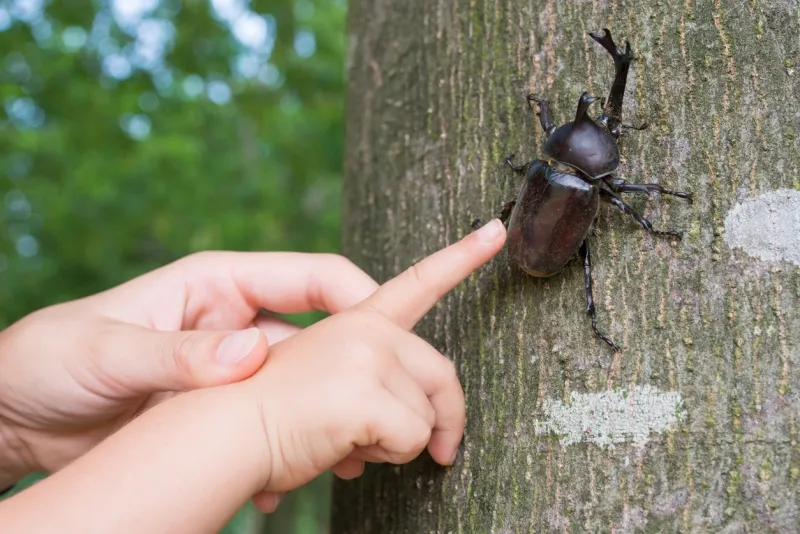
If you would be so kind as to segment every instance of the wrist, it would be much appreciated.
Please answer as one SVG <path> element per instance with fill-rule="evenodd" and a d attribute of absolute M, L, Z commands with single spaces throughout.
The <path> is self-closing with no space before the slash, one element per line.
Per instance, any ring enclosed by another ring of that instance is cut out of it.
<path fill-rule="evenodd" d="M 223 487 L 230 492 L 238 491 L 251 495 L 261 490 L 268 480 L 270 461 L 269 451 L 265 449 L 262 427 L 257 404 L 252 401 L 251 389 L 240 383 L 187 392 L 158 405 L 138 418 L 117 434 L 127 440 L 137 433 L 137 438 L 131 440 L 140 451 L 147 451 L 150 458 L 161 456 L 164 461 L 164 469 L 170 469 L 176 474 L 182 471 L 208 488 Z M 114 435 L 108 441 L 116 441 Z"/>
<path fill-rule="evenodd" d="M 265 438 L 264 425 L 260 404 L 251 380 L 247 380 L 243 382 L 217 387 L 219 396 L 215 404 L 221 415 L 228 425 L 228 438 L 224 441 L 236 443 L 233 455 L 234 459 L 229 468 L 241 472 L 236 478 L 243 481 L 249 487 L 253 494 L 264 489 L 270 478 L 272 462 L 272 456 L 269 444 Z M 216 427 L 222 430 L 223 424 Z"/>
<path fill-rule="evenodd" d="M 268 478 L 269 454 L 265 447 L 257 403 L 253 402 L 252 389 L 235 384 L 187 392 L 153 407 L 63 469 L 15 497 L 18 511 L 7 520 L 26 527 L 31 531 L 52 531 L 59 525 L 70 524 L 74 531 L 171 533 L 176 531 L 206 533 L 219 532 L 238 509 L 263 488 Z M 40 514 L 43 506 L 48 509 L 48 514 Z"/>

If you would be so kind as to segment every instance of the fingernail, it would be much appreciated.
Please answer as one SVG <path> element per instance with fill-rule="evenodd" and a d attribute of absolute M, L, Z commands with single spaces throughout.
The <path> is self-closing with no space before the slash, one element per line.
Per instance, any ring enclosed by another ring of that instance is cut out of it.
<path fill-rule="evenodd" d="M 481 241 L 490 242 L 494 241 L 499 236 L 501 232 L 501 228 L 502 224 L 499 219 L 493 219 L 486 224 L 482 227 L 476 232 L 481 240 Z"/>
<path fill-rule="evenodd" d="M 450 466 L 454 465 L 455 462 L 458 456 L 458 449 L 457 447 L 452 456 L 449 464 Z"/>
<path fill-rule="evenodd" d="M 259 337 L 259 331 L 256 327 L 241 331 L 236 332 L 227 336 L 218 347 L 217 354 L 217 359 L 219 363 L 225 366 L 233 367 L 250 353 L 257 342 Z"/>

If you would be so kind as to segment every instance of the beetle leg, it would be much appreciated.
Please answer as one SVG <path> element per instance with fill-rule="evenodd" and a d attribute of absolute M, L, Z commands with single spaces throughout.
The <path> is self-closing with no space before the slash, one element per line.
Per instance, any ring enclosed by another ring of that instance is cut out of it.
<path fill-rule="evenodd" d="M 648 220 L 642 216 L 617 196 L 610 192 L 604 189 L 599 190 L 601 200 L 610 203 L 628 215 L 634 218 L 644 229 L 653 234 L 657 235 L 673 237 L 680 239 L 682 238 L 682 234 L 678 232 L 675 232 L 656 230 Z"/>
<path fill-rule="evenodd" d="M 587 305 L 586 313 L 590 316 L 592 329 L 597 336 L 610 346 L 617 352 L 621 351 L 620 347 L 615 344 L 608 336 L 600 331 L 597 327 L 596 312 L 593 297 L 591 266 L 591 262 L 588 241 L 584 239 L 579 252 L 583 259 L 584 266 L 585 290 Z"/>
<path fill-rule="evenodd" d="M 502 205 L 500 213 L 498 217 L 505 226 L 510 217 L 514 207 L 516 203 L 516 200 L 512 200 L 507 202 Z M 471 225 L 474 231 L 482 227 L 485 223 L 479 218 L 475 218 Z"/>
<path fill-rule="evenodd" d="M 622 131 L 627 130 L 631 130 L 629 129 L 640 131 L 647 130 L 645 129 L 649 128 L 649 123 L 646 121 L 639 125 L 621 124 L 619 125 L 619 129 Z"/>
<path fill-rule="evenodd" d="M 629 184 L 624 179 L 616 177 L 612 175 L 608 175 L 602 178 L 606 185 L 615 193 L 644 193 L 650 196 L 654 193 L 659 193 L 663 195 L 668 195 L 686 199 L 689 203 L 693 203 L 693 194 L 690 192 L 685 192 L 669 190 L 664 188 L 658 184 Z"/>
<path fill-rule="evenodd" d="M 548 138 L 556 128 L 556 126 L 552 118 L 552 114 L 549 101 L 541 98 L 534 94 L 528 94 L 526 98 L 530 107 L 533 110 L 532 102 L 536 102 L 539 108 L 536 112 L 539 117 L 541 126 Z"/>
<path fill-rule="evenodd" d="M 634 55 L 629 42 L 626 41 L 625 51 L 619 49 L 613 39 L 610 31 L 606 27 L 603 36 L 593 33 L 589 33 L 590 37 L 606 49 L 612 57 L 615 67 L 615 75 L 607 102 L 604 108 L 604 112 L 597 120 L 606 125 L 611 133 L 616 137 L 620 134 L 621 130 L 623 100 L 629 67 Z"/>
<path fill-rule="evenodd" d="M 516 200 L 512 200 L 507 202 L 502 206 L 501 211 L 499 218 L 504 225 L 505 225 L 510 217 L 513 210 L 516 204 Z"/>
<path fill-rule="evenodd" d="M 525 175 L 535 160 L 530 161 L 519 165 L 514 165 L 513 160 L 515 156 L 514 154 L 511 154 L 505 158 L 505 163 L 515 172 L 522 175 Z"/>

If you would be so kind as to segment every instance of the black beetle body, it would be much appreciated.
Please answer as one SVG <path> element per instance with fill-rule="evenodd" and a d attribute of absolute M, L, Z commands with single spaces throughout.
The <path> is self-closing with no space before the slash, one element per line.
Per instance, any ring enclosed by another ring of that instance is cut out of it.
<path fill-rule="evenodd" d="M 619 193 L 658 193 L 692 200 L 691 193 L 667 190 L 657 184 L 630 184 L 614 175 L 620 161 L 617 140 L 624 129 L 644 130 L 647 126 L 634 127 L 621 124 L 621 111 L 628 71 L 633 54 L 628 41 L 624 52 L 618 49 L 608 29 L 604 29 L 604 35 L 588 34 L 611 54 L 615 67 L 615 78 L 602 114 L 594 121 L 587 113 L 590 105 L 598 99 L 582 93 L 574 120 L 559 127 L 553 125 L 549 102 L 531 94 L 527 97 L 529 105 L 536 101 L 541 125 L 546 135 L 543 151 L 548 161 L 534 160 L 519 166 L 512 164 L 513 155 L 506 158 L 506 163 L 516 172 L 527 176 L 517 199 L 505 203 L 499 218 L 508 225 L 508 257 L 531 276 L 546 277 L 559 273 L 577 253 L 583 258 L 587 310 L 594 333 L 615 350 L 621 350 L 614 342 L 597 328 L 592 289 L 591 264 L 587 238 L 598 212 L 600 199 L 607 202 L 634 218 L 645 230 L 657 235 L 681 238 L 679 233 L 655 230 L 651 223 L 631 208 L 619 197 Z M 477 218 L 473 223 L 473 229 L 483 224 Z"/>
<path fill-rule="evenodd" d="M 531 165 L 508 224 L 508 253 L 510 258 L 529 274 L 538 277 L 547 277 L 557 274 L 577 252 L 589 231 L 599 209 L 599 189 L 575 175 L 556 171 L 544 161 L 534 161 Z"/>

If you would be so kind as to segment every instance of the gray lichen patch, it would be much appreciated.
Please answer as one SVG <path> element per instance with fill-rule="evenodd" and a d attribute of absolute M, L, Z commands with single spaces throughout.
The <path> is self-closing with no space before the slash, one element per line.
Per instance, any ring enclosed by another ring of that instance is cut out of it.
<path fill-rule="evenodd" d="M 648 441 L 651 433 L 660 433 L 668 430 L 680 422 L 682 415 L 682 398 L 680 393 L 675 391 L 663 392 L 649 385 L 644 385 L 625 389 L 609 390 L 592 393 L 571 392 L 569 401 L 565 403 L 559 400 L 546 399 L 542 407 L 547 419 L 535 422 L 535 431 L 537 435 L 552 433 L 559 435 L 561 444 L 566 445 L 582 442 L 590 442 L 603 447 L 612 447 L 617 443 L 631 442 L 642 446 Z"/>
<path fill-rule="evenodd" d="M 729 247 L 740 249 L 752 257 L 765 261 L 786 261 L 800 266 L 800 192 L 792 189 L 778 189 L 747 200 L 733 207 L 726 216 L 724 238 Z"/>

